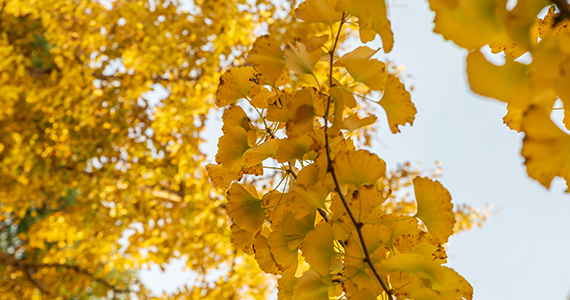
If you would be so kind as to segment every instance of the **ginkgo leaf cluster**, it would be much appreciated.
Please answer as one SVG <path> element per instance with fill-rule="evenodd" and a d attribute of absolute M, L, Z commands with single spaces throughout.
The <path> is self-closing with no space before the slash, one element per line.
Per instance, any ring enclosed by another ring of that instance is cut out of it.
<path fill-rule="evenodd" d="M 443 246 L 454 232 L 456 220 L 450 193 L 437 180 L 408 173 L 387 174 L 386 163 L 377 154 L 356 147 L 350 132 L 375 124 L 379 118 L 373 115 L 362 116 L 371 91 L 381 92 L 381 99 L 374 102 L 385 111 L 387 120 L 383 120 L 394 134 L 400 132 L 399 126 L 413 123 L 417 111 L 404 84 L 397 74 L 392 74 L 384 62 L 373 57 L 379 50 L 361 46 L 339 58 L 336 53 L 345 22 L 357 21 L 361 41 L 368 42 L 380 34 L 386 54 L 393 47 L 393 37 L 384 2 L 307 0 L 298 6 L 295 16 L 306 23 L 319 23 L 329 27 L 329 34 L 317 33 L 313 36 L 304 36 L 292 42 L 267 35 L 258 36 L 245 58 L 252 67 L 232 67 L 221 76 L 216 95 L 216 105 L 225 108 L 223 115 L 223 133 L 218 142 L 216 164 L 206 165 L 211 182 L 227 194 L 226 210 L 232 222 L 232 241 L 237 248 L 254 256 L 261 270 L 278 276 L 278 299 L 374 299 L 378 297 L 410 299 L 471 299 L 473 291 L 468 282 L 445 264 L 447 256 Z M 390 187 L 399 188 L 407 185 L 414 188 L 415 199 L 412 203 L 395 200 Z M 410 179 L 400 184 L 395 177 Z"/>
<path fill-rule="evenodd" d="M 470 2 L 429 0 L 430 8 L 436 13 L 434 30 L 445 38 L 470 51 L 467 60 L 467 75 L 472 91 L 484 96 L 494 98 L 507 104 L 507 113 L 504 118 L 504 122 L 509 128 L 525 134 L 521 154 L 524 157 L 528 175 L 548 189 L 555 177 L 562 177 L 568 184 L 570 180 L 569 151 L 570 136 L 555 125 L 550 117 L 553 109 L 563 109 L 564 115 L 562 122 L 568 131 L 570 127 L 570 87 L 569 83 L 570 33 L 568 26 L 570 7 L 565 1 L 531 0 L 517 1 L 515 7 L 509 8 L 504 1 L 480 0 Z M 507 61 L 502 65 L 496 65 L 488 61 L 481 52 L 481 47 L 489 47 L 493 53 L 503 53 Z M 516 59 L 525 55 L 533 58 L 529 64 Z M 563 107 L 555 107 L 555 103 L 561 103 Z"/>

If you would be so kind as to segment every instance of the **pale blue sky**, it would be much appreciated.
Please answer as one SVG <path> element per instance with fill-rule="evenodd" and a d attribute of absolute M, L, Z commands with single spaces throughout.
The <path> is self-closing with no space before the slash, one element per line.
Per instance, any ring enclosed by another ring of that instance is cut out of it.
<path fill-rule="evenodd" d="M 376 55 L 381 59 L 387 58 L 406 67 L 405 73 L 415 76 L 412 99 L 418 110 L 414 126 L 402 128 L 400 134 L 391 134 L 382 111 L 378 111 L 380 127 L 378 137 L 383 143 L 375 142 L 372 149 L 384 159 L 391 168 L 405 161 L 424 161 L 423 167 L 432 167 L 436 160 L 443 161 L 443 176 L 440 180 L 450 192 L 456 204 L 466 203 L 484 209 L 490 202 L 501 209 L 483 227 L 451 237 L 448 247 L 449 265 L 466 278 L 474 286 L 474 300 L 535 299 L 570 299 L 570 196 L 564 194 L 565 186 L 563 180 L 555 180 L 550 192 L 527 176 L 520 150 L 523 135 L 509 129 L 501 121 L 506 111 L 503 103 L 476 95 L 470 91 L 465 74 L 465 51 L 432 32 L 433 18 L 425 0 L 399 0 L 391 3 L 390 16 L 395 34 L 395 48 L 389 55 Z M 170 291 L 191 279 L 191 273 L 181 273 L 182 264 L 177 262 L 162 275 L 158 268 L 148 272 L 141 272 L 142 281 L 155 291 Z M 206 134 L 210 142 L 203 149 L 214 153 L 221 126 L 220 122 L 211 122 Z"/>

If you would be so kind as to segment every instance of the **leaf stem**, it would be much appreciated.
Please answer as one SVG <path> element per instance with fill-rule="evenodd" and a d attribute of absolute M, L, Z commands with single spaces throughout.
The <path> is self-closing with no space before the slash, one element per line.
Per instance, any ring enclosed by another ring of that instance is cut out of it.
<path fill-rule="evenodd" d="M 325 147 L 327 159 L 327 170 L 332 176 L 335 186 L 335 191 L 339 196 L 348 214 L 356 229 L 365 257 L 364 261 L 368 264 L 371 270 L 390 300 L 393 300 L 392 291 L 382 279 L 378 273 L 370 257 L 370 255 L 365 243 L 361 228 L 363 224 L 358 222 L 355 218 L 342 192 L 338 179 L 334 170 L 334 166 L 332 161 L 328 133 L 327 131 L 328 127 L 328 115 L 329 115 L 332 97 L 329 94 L 327 102 L 326 110 L 324 118 Z M 329 86 L 333 87 L 333 65 L 334 55 L 342 29 L 342 27 L 345 22 L 345 16 L 346 12 L 343 12 L 340 25 L 332 48 L 330 52 Z"/>

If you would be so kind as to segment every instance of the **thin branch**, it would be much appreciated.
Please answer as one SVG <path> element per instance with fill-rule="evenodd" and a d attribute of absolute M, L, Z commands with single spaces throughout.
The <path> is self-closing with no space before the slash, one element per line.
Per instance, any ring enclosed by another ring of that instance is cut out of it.
<path fill-rule="evenodd" d="M 324 117 L 324 124 L 325 146 L 327 161 L 327 172 L 331 173 L 335 186 L 335 191 L 339 196 L 350 218 L 356 229 L 365 257 L 364 261 L 368 264 L 371 270 L 390 300 L 393 300 L 392 292 L 380 276 L 371 260 L 370 255 L 365 243 L 361 228 L 362 228 L 363 224 L 358 222 L 355 218 L 342 192 L 338 179 L 334 170 L 334 166 L 332 160 L 329 139 L 327 130 L 328 128 L 328 115 L 329 115 L 332 97 L 329 94 L 327 102 L 326 111 Z M 345 19 L 345 12 L 343 12 L 342 18 L 337 35 L 330 53 L 330 63 L 329 86 L 333 87 L 333 65 L 334 55 Z"/>

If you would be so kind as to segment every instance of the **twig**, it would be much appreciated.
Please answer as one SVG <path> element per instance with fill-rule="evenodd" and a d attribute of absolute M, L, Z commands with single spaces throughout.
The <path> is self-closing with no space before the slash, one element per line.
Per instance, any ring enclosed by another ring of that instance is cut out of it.
<path fill-rule="evenodd" d="M 342 193 L 339 182 L 335 173 L 331 155 L 329 139 L 327 131 L 328 127 L 328 118 L 332 98 L 329 94 L 327 102 L 326 111 L 324 117 L 324 124 L 325 146 L 327 161 L 327 172 L 331 173 L 335 186 L 335 190 L 339 196 L 350 218 L 356 229 L 365 257 L 364 261 L 368 264 L 371 270 L 383 289 L 387 294 L 389 299 L 393 300 L 392 292 L 380 276 L 371 260 L 370 255 L 365 243 L 361 228 L 362 228 L 363 224 L 358 222 L 353 215 L 343 194 Z M 337 35 L 330 53 L 330 63 L 329 86 L 333 87 L 333 67 L 334 53 L 337 46 L 342 27 L 345 21 L 345 12 L 343 12 L 342 18 Z"/>

